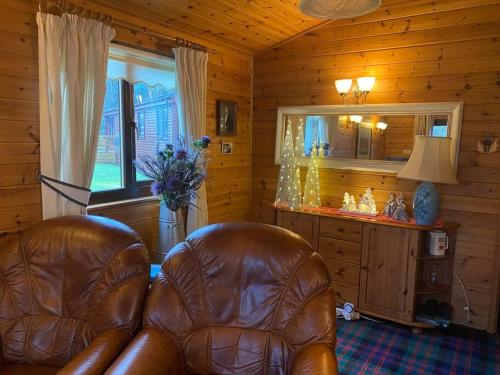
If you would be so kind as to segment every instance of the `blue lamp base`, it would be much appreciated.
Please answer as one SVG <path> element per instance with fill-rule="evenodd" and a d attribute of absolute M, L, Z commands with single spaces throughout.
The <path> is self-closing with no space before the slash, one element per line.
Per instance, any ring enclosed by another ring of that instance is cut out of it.
<path fill-rule="evenodd" d="M 439 192 L 436 187 L 432 182 L 422 182 L 417 188 L 414 194 L 413 203 L 413 211 L 416 222 L 419 225 L 434 225 L 439 216 L 440 208 L 440 199 Z"/>

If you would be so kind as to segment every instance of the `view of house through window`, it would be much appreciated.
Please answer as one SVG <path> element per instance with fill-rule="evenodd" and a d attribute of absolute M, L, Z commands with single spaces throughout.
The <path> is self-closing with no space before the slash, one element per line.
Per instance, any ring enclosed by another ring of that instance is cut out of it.
<path fill-rule="evenodd" d="M 108 77 L 106 83 L 106 93 L 99 137 L 96 163 L 91 188 L 94 195 L 106 195 L 105 200 L 113 200 L 141 195 L 140 191 L 147 193 L 148 189 L 140 188 L 149 179 L 134 168 L 133 161 L 147 155 L 154 154 L 168 143 L 175 143 L 179 136 L 175 79 L 175 65 L 173 59 L 116 45 L 112 45 L 108 65 Z"/>

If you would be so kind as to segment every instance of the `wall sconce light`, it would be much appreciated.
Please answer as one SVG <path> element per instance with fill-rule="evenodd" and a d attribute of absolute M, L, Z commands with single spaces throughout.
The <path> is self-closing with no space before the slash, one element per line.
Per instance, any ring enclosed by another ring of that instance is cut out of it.
<path fill-rule="evenodd" d="M 366 103 L 366 98 L 369 93 L 373 89 L 375 81 L 375 77 L 358 77 L 356 81 L 357 81 L 357 86 L 354 87 L 352 91 L 353 99 L 353 104 L 362 104 L 360 98 L 364 96 L 364 103 Z M 345 100 L 350 90 L 352 85 L 352 79 L 342 79 L 340 80 L 336 80 L 335 83 L 336 88 L 342 98 L 344 104 Z"/>
<path fill-rule="evenodd" d="M 376 135 L 380 135 L 383 134 L 383 133 L 387 127 L 388 126 L 387 123 L 381 122 L 377 122 L 374 130 Z"/>
<path fill-rule="evenodd" d="M 363 116 L 359 115 L 348 115 L 343 118 L 343 125 L 341 125 L 341 128 L 346 129 L 350 129 L 360 124 L 363 119 Z M 339 119 L 340 121 L 340 116 Z"/>

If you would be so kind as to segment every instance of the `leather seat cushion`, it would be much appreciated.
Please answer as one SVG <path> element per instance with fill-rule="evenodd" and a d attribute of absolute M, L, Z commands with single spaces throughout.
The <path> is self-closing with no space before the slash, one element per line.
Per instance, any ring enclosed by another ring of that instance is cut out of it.
<path fill-rule="evenodd" d="M 11 364 L 13 365 L 8 365 L 0 367 L 0 375 L 53 375 L 57 373 L 60 369 L 59 367 L 47 366 L 32 364 Z"/>

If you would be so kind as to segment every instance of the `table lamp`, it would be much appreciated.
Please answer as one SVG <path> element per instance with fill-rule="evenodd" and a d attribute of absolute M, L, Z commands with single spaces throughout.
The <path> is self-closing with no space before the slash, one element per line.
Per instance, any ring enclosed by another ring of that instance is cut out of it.
<path fill-rule="evenodd" d="M 451 138 L 416 135 L 414 147 L 411 155 L 408 161 L 398 175 L 401 178 L 422 181 L 418 186 L 414 194 L 413 201 L 413 212 L 417 225 L 433 225 L 438 218 L 440 210 L 440 201 L 439 192 L 433 183 L 439 183 L 454 184 L 458 183 L 454 169 L 451 164 L 450 157 L 450 146 Z"/>

